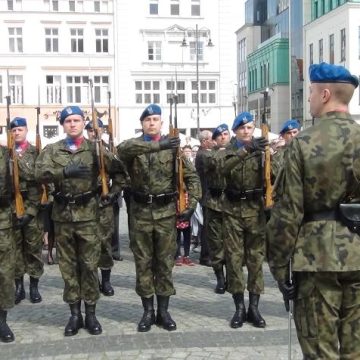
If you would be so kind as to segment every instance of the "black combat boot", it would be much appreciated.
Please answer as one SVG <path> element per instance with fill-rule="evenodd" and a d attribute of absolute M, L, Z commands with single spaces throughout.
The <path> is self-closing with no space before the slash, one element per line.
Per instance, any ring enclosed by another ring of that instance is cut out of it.
<path fill-rule="evenodd" d="M 81 303 L 79 300 L 78 302 L 71 304 L 69 304 L 71 313 L 71 315 L 67 324 L 65 328 L 64 335 L 67 336 L 72 336 L 77 334 L 79 329 L 84 327 L 83 318 L 81 312 Z"/>
<path fill-rule="evenodd" d="M 39 279 L 35 278 L 30 276 L 30 283 L 29 287 L 30 293 L 30 301 L 33 303 L 38 303 L 42 301 L 42 298 L 38 290 L 38 285 Z"/>
<path fill-rule="evenodd" d="M 7 318 L 7 311 L 1 310 L 0 308 L 0 341 L 7 343 L 10 342 L 14 341 L 15 338 L 13 333 L 7 324 L 6 320 Z"/>
<path fill-rule="evenodd" d="M 252 293 L 249 293 L 249 306 L 247 314 L 247 320 L 248 322 L 253 324 L 253 326 L 260 328 L 265 328 L 266 324 L 265 320 L 262 317 L 259 312 L 258 308 L 258 304 L 260 296 L 260 295 Z"/>
<path fill-rule="evenodd" d="M 149 297 L 151 298 L 147 298 L 143 297 L 141 298 L 144 310 L 143 316 L 142 317 L 138 325 L 138 331 L 141 332 L 146 332 L 150 330 L 152 325 L 155 323 L 154 301 L 154 296 Z"/>
<path fill-rule="evenodd" d="M 102 329 L 101 325 L 97 319 L 95 313 L 96 305 L 94 304 L 92 305 L 85 303 L 85 327 L 91 335 L 98 335 L 102 333 Z"/>
<path fill-rule="evenodd" d="M 233 328 L 237 328 L 242 327 L 243 324 L 246 320 L 246 311 L 244 301 L 244 294 L 242 293 L 235 293 L 237 294 L 233 294 L 233 297 L 236 310 L 231 320 L 230 325 Z"/>
<path fill-rule="evenodd" d="M 24 278 L 23 276 L 19 278 L 15 278 L 15 287 L 16 285 L 15 294 L 15 304 L 19 304 L 21 301 L 25 299 L 24 279 Z"/>
<path fill-rule="evenodd" d="M 215 273 L 217 281 L 216 287 L 214 291 L 218 294 L 224 294 L 225 292 L 225 279 L 223 269 L 222 267 L 221 270 L 215 270 Z"/>
<path fill-rule="evenodd" d="M 101 275 L 102 279 L 101 283 L 100 290 L 105 296 L 113 296 L 114 294 L 114 290 L 110 282 L 110 278 L 111 270 L 109 269 L 107 270 L 101 270 Z"/>
<path fill-rule="evenodd" d="M 157 311 L 156 324 L 163 327 L 165 330 L 172 331 L 176 330 L 177 327 L 175 322 L 171 317 L 168 311 L 169 298 L 171 298 L 169 296 L 165 296 L 157 295 Z"/>

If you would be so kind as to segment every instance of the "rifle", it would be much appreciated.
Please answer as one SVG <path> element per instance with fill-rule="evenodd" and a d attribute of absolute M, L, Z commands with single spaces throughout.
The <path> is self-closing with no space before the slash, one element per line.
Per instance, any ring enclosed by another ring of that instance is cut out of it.
<path fill-rule="evenodd" d="M 111 93 L 112 92 L 108 91 L 108 125 L 109 143 L 109 151 L 115 154 L 116 152 L 116 150 L 114 146 L 113 133 L 113 129 L 111 115 Z"/>
<path fill-rule="evenodd" d="M 35 108 L 37 113 L 36 132 L 36 149 L 38 154 L 40 154 L 41 150 L 41 145 L 40 126 L 40 88 L 38 88 L 38 106 Z M 44 205 L 48 203 L 48 195 L 46 186 L 43 184 L 41 185 L 42 189 L 42 193 L 40 201 L 41 205 Z"/>
<path fill-rule="evenodd" d="M 11 131 L 10 122 L 10 109 L 11 99 L 10 95 L 6 96 L 7 108 L 7 115 L 6 119 L 7 125 L 7 145 L 9 152 L 10 160 L 9 164 L 10 170 L 10 174 L 12 178 L 15 200 L 15 209 L 17 220 L 23 217 L 25 213 L 24 203 L 22 195 L 20 189 L 19 172 L 18 159 L 16 152 L 15 143 L 14 137 Z"/>
<path fill-rule="evenodd" d="M 265 149 L 264 166 L 264 171 L 265 193 L 265 209 L 270 209 L 273 205 L 272 191 L 271 174 L 271 162 L 270 147 L 268 144 Z M 268 132 L 269 134 L 269 128 L 266 119 L 266 108 L 265 106 L 267 98 L 268 92 L 264 90 L 264 111 L 262 115 L 261 134 L 265 139 L 269 140 Z"/>
<path fill-rule="evenodd" d="M 186 200 L 184 182 L 183 164 L 181 156 L 181 151 L 180 146 L 177 149 L 176 154 L 175 169 L 176 185 L 178 196 L 178 210 L 181 214 L 186 208 Z M 170 98 L 170 114 L 169 137 L 179 137 L 179 130 L 177 127 L 177 95 L 175 95 Z M 172 106 L 174 102 L 174 126 L 172 120 Z"/>
<path fill-rule="evenodd" d="M 104 151 L 100 132 L 97 119 L 97 112 L 94 105 L 93 86 L 92 79 L 89 78 L 90 93 L 91 97 L 92 120 L 95 137 L 96 152 L 98 168 L 99 168 L 99 175 L 101 179 L 101 189 L 102 187 L 101 197 L 104 198 L 108 195 L 109 191 L 107 180 L 106 172 L 105 170 Z"/>

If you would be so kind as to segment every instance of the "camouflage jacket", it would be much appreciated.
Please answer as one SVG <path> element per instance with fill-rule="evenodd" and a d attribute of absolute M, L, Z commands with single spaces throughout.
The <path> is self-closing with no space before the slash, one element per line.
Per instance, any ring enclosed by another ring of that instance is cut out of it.
<path fill-rule="evenodd" d="M 130 183 L 131 191 L 136 192 L 155 195 L 160 194 L 166 194 L 174 193 L 176 189 L 175 175 L 174 171 L 175 167 L 174 162 L 176 157 L 174 151 L 170 150 L 164 150 L 160 151 L 159 142 L 148 142 L 144 141 L 143 136 L 124 141 L 117 147 L 120 159 L 124 162 L 130 177 Z M 156 203 L 148 204 L 137 203 L 132 198 L 130 207 L 132 212 L 145 219 L 158 219 L 174 215 L 176 214 L 176 200 L 165 205 Z M 189 197 L 189 207 L 195 209 L 198 200 L 199 200 L 201 193 L 200 181 L 193 165 L 189 160 L 182 159 L 184 172 L 184 180 Z"/>
<path fill-rule="evenodd" d="M 11 183 L 9 167 L 9 156 L 8 151 L 6 147 L 0 145 L 0 229 L 7 229 L 12 227 L 12 215 L 10 197 L 11 199 Z"/>
<path fill-rule="evenodd" d="M 273 184 L 276 180 L 276 178 L 278 175 L 282 166 L 283 166 L 284 158 L 284 154 L 286 150 L 287 146 L 284 146 L 277 148 L 276 152 L 271 156 L 271 172 L 272 182 Z"/>
<path fill-rule="evenodd" d="M 75 222 L 97 220 L 98 216 L 99 199 L 98 176 L 99 172 L 95 144 L 85 138 L 78 150 L 72 152 L 67 148 L 64 139 L 53 144 L 47 145 L 39 155 L 36 161 L 35 175 L 37 180 L 43 183 L 53 183 L 55 189 L 54 193 L 60 193 L 66 196 L 76 195 L 93 192 L 94 196 L 84 205 L 79 205 L 70 203 L 65 205 L 55 201 L 53 206 L 52 217 L 54 221 L 63 222 Z M 72 162 L 86 164 L 92 171 L 92 176 L 86 179 L 72 178 L 65 178 L 63 172 L 64 168 Z M 105 150 L 104 153 L 104 159 L 106 171 L 113 169 L 118 167 L 118 161 L 113 154 Z"/>
<path fill-rule="evenodd" d="M 241 148 L 239 150 L 235 145 L 235 141 L 233 138 L 225 151 L 220 151 L 217 156 L 224 157 L 221 173 L 226 179 L 227 189 L 239 192 L 258 189 L 260 192 L 263 188 L 263 183 L 262 152 L 256 152 L 248 154 Z M 238 201 L 230 201 L 228 197 L 225 195 L 224 207 L 224 211 L 230 214 L 236 213 L 241 217 L 249 217 L 258 216 L 259 212 L 264 210 L 263 198 L 260 193 L 255 199 L 246 199 Z"/>
<path fill-rule="evenodd" d="M 284 166 L 279 176 L 281 177 L 277 192 L 281 199 L 275 203 L 270 220 L 267 226 L 268 248 L 268 259 L 270 268 L 276 280 L 285 280 L 287 272 L 289 260 L 293 257 L 292 271 L 351 271 L 360 270 L 360 236 L 351 232 L 341 222 L 333 220 L 309 221 L 303 221 L 304 215 L 327 211 L 336 210 L 339 204 L 349 195 L 356 198 L 360 197 L 360 127 L 351 117 L 348 113 L 331 112 L 320 118 L 318 124 L 303 131 L 295 138 L 291 142 L 285 154 Z"/>
<path fill-rule="evenodd" d="M 40 209 L 41 189 L 41 184 L 38 183 L 35 178 L 35 162 L 37 158 L 38 154 L 35 146 L 30 144 L 25 151 L 17 154 L 18 159 L 19 173 L 20 190 L 23 195 L 25 213 L 31 215 L 35 217 Z"/>

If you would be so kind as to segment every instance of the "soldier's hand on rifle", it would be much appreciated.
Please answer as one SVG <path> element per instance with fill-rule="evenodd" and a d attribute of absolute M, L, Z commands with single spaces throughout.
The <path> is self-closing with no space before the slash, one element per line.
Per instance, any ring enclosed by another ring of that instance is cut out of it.
<path fill-rule="evenodd" d="M 34 217 L 33 215 L 25 214 L 24 216 L 18 219 L 17 218 L 17 222 L 15 226 L 16 229 L 20 229 L 24 227 L 29 224 Z"/>
<path fill-rule="evenodd" d="M 190 208 L 183 211 L 183 212 L 178 215 L 178 220 L 181 221 L 190 221 L 191 218 L 194 212 L 194 209 Z"/>
<path fill-rule="evenodd" d="M 70 164 L 66 166 L 63 170 L 64 177 L 67 178 L 89 178 L 91 175 L 91 171 L 89 167 L 83 164 L 79 163 L 70 163 Z"/>
<path fill-rule="evenodd" d="M 283 295 L 284 302 L 286 311 L 289 312 L 290 307 L 289 305 L 289 301 L 291 301 L 295 299 L 296 293 L 296 287 L 294 283 L 294 282 L 290 284 L 288 281 L 279 281 L 278 284 L 279 289 Z"/>
<path fill-rule="evenodd" d="M 177 148 L 180 144 L 180 138 L 178 137 L 168 137 L 159 141 L 160 150 L 173 149 Z"/>
<path fill-rule="evenodd" d="M 268 144 L 269 146 L 268 140 L 263 137 L 258 137 L 260 138 L 253 138 L 252 141 L 244 146 L 245 150 L 250 153 L 257 151 L 265 151 L 265 148 Z"/>
<path fill-rule="evenodd" d="M 106 196 L 102 196 L 100 200 L 102 205 L 104 206 L 112 204 L 114 204 L 117 200 L 119 196 L 119 193 L 108 193 Z"/>

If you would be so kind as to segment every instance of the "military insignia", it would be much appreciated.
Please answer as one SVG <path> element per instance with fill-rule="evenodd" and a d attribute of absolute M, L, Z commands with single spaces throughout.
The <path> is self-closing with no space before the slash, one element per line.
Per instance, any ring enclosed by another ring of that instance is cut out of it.
<path fill-rule="evenodd" d="M 72 108 L 71 107 L 67 107 L 66 110 L 67 114 L 69 115 L 73 113 Z"/>
<path fill-rule="evenodd" d="M 242 119 L 244 124 L 246 124 L 248 121 L 247 117 L 243 117 Z"/>
<path fill-rule="evenodd" d="M 148 110 L 147 108 L 149 115 L 152 115 L 154 112 L 153 108 L 150 106 L 149 108 L 148 106 Z"/>
<path fill-rule="evenodd" d="M 294 127 L 290 124 L 288 127 L 289 130 L 292 130 Z"/>

